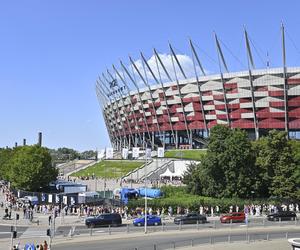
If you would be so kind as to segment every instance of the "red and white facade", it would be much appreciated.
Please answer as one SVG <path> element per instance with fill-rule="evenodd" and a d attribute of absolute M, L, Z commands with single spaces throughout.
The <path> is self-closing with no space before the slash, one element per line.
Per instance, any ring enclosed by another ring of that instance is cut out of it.
<path fill-rule="evenodd" d="M 195 78 L 166 83 L 162 85 L 152 85 L 148 88 L 139 89 L 110 100 L 103 102 L 103 114 L 112 143 L 116 149 L 135 146 L 145 147 L 145 142 L 153 147 L 162 146 L 176 148 L 194 148 L 201 147 L 203 136 L 207 135 L 212 127 L 218 124 L 223 124 L 235 128 L 246 129 L 253 138 L 257 138 L 266 131 L 272 129 L 278 129 L 288 131 L 300 131 L 300 68 L 286 68 L 286 72 L 281 68 L 268 68 L 268 69 L 219 74 L 199 77 L 198 82 Z"/>

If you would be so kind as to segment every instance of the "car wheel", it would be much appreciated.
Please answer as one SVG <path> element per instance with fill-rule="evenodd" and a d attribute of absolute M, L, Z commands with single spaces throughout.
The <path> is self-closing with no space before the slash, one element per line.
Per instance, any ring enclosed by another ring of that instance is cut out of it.
<path fill-rule="evenodd" d="M 89 226 L 89 228 L 94 228 L 95 226 L 94 222 L 93 224 L 92 222 Z"/>
<path fill-rule="evenodd" d="M 160 224 L 157 222 L 155 222 L 154 225 L 157 226 Z"/>
<path fill-rule="evenodd" d="M 137 223 L 137 227 L 138 225 L 140 228 L 141 224 L 142 223 Z"/>

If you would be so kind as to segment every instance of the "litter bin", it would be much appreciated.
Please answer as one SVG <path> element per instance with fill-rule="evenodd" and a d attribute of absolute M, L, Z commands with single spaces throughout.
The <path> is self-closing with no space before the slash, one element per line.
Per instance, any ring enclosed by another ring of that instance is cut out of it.
<path fill-rule="evenodd" d="M 300 238 L 291 238 L 293 239 L 288 239 L 288 241 L 291 245 L 292 246 L 292 250 L 300 250 Z"/>

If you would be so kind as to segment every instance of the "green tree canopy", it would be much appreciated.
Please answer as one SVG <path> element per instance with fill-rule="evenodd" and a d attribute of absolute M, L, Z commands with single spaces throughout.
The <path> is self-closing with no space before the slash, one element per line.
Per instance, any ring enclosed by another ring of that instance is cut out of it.
<path fill-rule="evenodd" d="M 9 178 L 9 161 L 13 156 L 14 152 L 15 151 L 9 148 L 5 149 L 1 149 L 0 147 L 0 178 L 3 179 L 8 180 Z"/>
<path fill-rule="evenodd" d="M 299 182 L 296 177 L 297 171 L 297 168 L 299 172 L 299 165 L 297 165 L 297 161 L 296 154 L 292 151 L 292 147 L 291 142 L 289 143 L 285 132 L 276 131 L 276 130 L 270 131 L 268 136 L 262 138 L 258 141 L 254 143 L 257 153 L 256 164 L 261 170 L 261 176 L 263 184 L 262 187 L 263 194 L 267 196 L 272 196 L 280 198 L 296 198 L 297 188 L 297 182 Z"/>
<path fill-rule="evenodd" d="M 30 191 L 36 191 L 42 188 L 47 186 L 52 181 L 56 179 L 58 173 L 57 169 L 53 167 L 51 161 L 51 157 L 47 149 L 45 148 L 34 145 L 35 146 L 28 146 L 18 147 L 13 149 L 13 153 L 11 159 L 6 159 L 5 164 L 0 165 L 0 169 L 6 169 L 8 173 L 7 177 L 13 187 Z"/>
<path fill-rule="evenodd" d="M 231 129 L 227 127 L 218 125 L 212 128 L 207 153 L 203 158 L 200 164 L 190 166 L 184 177 L 184 181 L 187 185 L 187 189 L 190 193 L 207 196 L 222 198 L 262 198 L 275 197 L 281 199 L 300 198 L 300 143 L 296 141 L 288 140 L 285 132 L 275 131 L 277 130 L 270 131 L 268 135 L 254 142 L 250 141 L 246 132 L 239 129 Z"/>
<path fill-rule="evenodd" d="M 254 163 L 255 161 L 250 141 L 248 139 L 246 132 L 239 130 L 240 129 L 232 130 L 225 126 L 218 125 L 212 128 L 207 152 L 200 164 L 193 168 L 184 177 L 184 181 L 188 186 L 188 190 L 196 194 L 215 197 L 249 197 L 254 188 L 256 190 L 257 182 L 256 175 L 258 170 L 256 168 Z"/>

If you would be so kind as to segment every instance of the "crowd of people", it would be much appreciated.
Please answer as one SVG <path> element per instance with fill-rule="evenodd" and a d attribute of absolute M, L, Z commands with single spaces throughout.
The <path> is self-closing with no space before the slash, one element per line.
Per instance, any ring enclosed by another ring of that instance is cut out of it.
<path fill-rule="evenodd" d="M 22 219 L 32 221 L 36 214 L 40 214 L 48 216 L 49 220 L 49 227 L 53 221 L 53 218 L 60 216 L 67 216 L 72 215 L 82 219 L 89 216 L 93 216 L 105 213 L 119 213 L 123 219 L 128 219 L 128 220 L 148 214 L 161 216 L 162 218 L 171 217 L 184 214 L 191 212 L 191 208 L 177 206 L 177 207 L 166 206 L 166 207 L 153 208 L 149 206 L 146 212 L 143 207 L 129 208 L 127 206 L 117 207 L 102 205 L 89 205 L 85 204 L 69 206 L 62 204 L 36 204 L 34 205 L 29 202 L 28 203 L 22 202 L 12 193 L 7 185 L 0 184 L 0 191 L 3 199 L 0 203 L 1 208 L 4 210 L 4 214 L 3 219 L 11 219 L 12 215 L 12 211 L 23 213 Z M 299 214 L 299 204 L 283 204 L 279 205 L 269 204 L 252 204 L 241 207 L 234 205 L 229 206 L 226 212 L 245 212 L 245 214 L 253 216 L 260 216 L 279 211 L 293 211 Z M 221 212 L 224 212 L 224 207 L 222 211 L 219 206 L 200 206 L 198 209 L 193 209 L 193 213 L 197 210 L 198 213 L 208 216 L 219 216 Z M 31 248 L 34 249 L 46 250 L 49 249 L 46 241 L 42 244 L 38 244 Z M 14 249 L 19 249 L 17 245 Z"/>
<path fill-rule="evenodd" d="M 22 249 L 27 250 L 31 249 L 29 250 L 46 250 L 50 249 L 46 240 L 44 240 L 44 242 L 40 244 L 36 244 L 36 245 L 32 243 L 29 243 L 25 244 L 24 248 L 20 248 L 20 244 L 18 244 L 12 247 L 12 250 L 20 250 Z"/>

